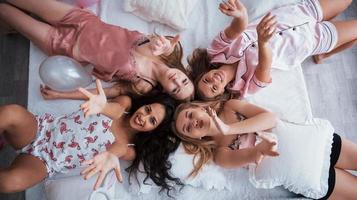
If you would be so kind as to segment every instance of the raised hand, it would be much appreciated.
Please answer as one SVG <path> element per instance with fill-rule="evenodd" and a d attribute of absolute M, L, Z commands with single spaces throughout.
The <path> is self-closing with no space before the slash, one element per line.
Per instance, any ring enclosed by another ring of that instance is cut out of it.
<path fill-rule="evenodd" d="M 154 35 L 150 37 L 150 48 L 153 54 L 153 55 L 157 56 L 161 55 L 165 55 L 167 56 L 171 54 L 174 49 L 175 45 L 179 42 L 181 36 L 177 35 L 171 40 L 170 40 L 163 36 L 159 35 Z"/>
<path fill-rule="evenodd" d="M 262 132 L 258 132 L 258 138 L 259 136 L 262 140 L 262 142 L 261 142 L 256 146 L 258 151 L 258 155 L 256 159 L 256 164 L 259 164 L 265 155 L 266 156 L 271 156 L 276 157 L 274 156 L 279 156 L 279 154 L 277 151 L 277 138 L 272 133 Z"/>
<path fill-rule="evenodd" d="M 87 96 L 89 100 L 84 103 L 80 106 L 84 113 L 85 118 L 86 117 L 90 115 L 97 114 L 101 112 L 103 110 L 107 103 L 107 100 L 103 89 L 101 83 L 99 79 L 96 80 L 97 93 L 99 94 L 93 94 L 91 93 L 87 90 L 83 88 L 79 88 L 78 90 L 86 96 Z"/>
<path fill-rule="evenodd" d="M 223 13 L 228 16 L 231 16 L 237 18 L 243 18 L 247 19 L 248 18 L 247 11 L 245 7 L 240 1 L 241 0 L 224 0 L 226 1 L 221 1 L 223 2 L 219 4 L 219 10 Z"/>
<path fill-rule="evenodd" d="M 208 114 L 213 120 L 217 128 L 220 132 L 221 134 L 226 135 L 228 134 L 230 130 L 230 126 L 224 123 L 217 115 L 216 111 L 210 107 L 207 107 L 206 110 Z"/>
<path fill-rule="evenodd" d="M 268 13 L 268 14 L 264 16 L 256 28 L 258 35 L 258 41 L 260 44 L 260 45 L 268 42 L 274 34 L 276 30 L 277 21 L 275 16 L 270 13 Z"/>
<path fill-rule="evenodd" d="M 99 173 L 98 177 L 94 186 L 94 190 L 98 189 L 101 185 L 106 175 L 110 170 L 114 169 L 117 178 L 119 182 L 122 182 L 123 180 L 120 170 L 120 165 L 119 160 L 117 156 L 107 151 L 106 151 L 97 155 L 92 159 L 84 161 L 83 164 L 88 165 L 81 173 L 81 175 L 83 175 L 86 180 L 90 178 L 94 175 L 98 173 Z"/>

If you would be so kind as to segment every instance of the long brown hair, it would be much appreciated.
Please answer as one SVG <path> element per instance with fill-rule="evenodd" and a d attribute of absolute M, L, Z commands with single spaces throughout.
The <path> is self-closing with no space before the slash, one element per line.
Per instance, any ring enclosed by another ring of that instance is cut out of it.
<path fill-rule="evenodd" d="M 227 100 L 231 98 L 232 98 L 229 92 L 225 90 L 225 92 L 221 95 L 219 95 L 214 98 L 208 98 L 204 96 L 198 88 L 198 84 L 201 79 L 202 79 L 203 75 L 212 70 L 213 69 L 217 69 L 222 66 L 222 63 L 216 63 L 214 64 L 210 63 L 210 62 L 207 50 L 202 48 L 196 48 L 193 52 L 191 56 L 189 56 L 187 60 L 189 64 L 190 68 L 190 70 L 189 68 L 191 78 L 192 78 L 195 89 L 195 99 L 200 100 L 212 101 L 213 100 Z"/>
<path fill-rule="evenodd" d="M 163 55 L 158 56 L 162 62 L 169 67 L 178 69 L 188 76 L 190 78 L 188 70 L 186 69 L 182 63 L 183 54 L 183 50 L 181 42 L 180 41 L 175 45 L 174 49 L 171 54 L 167 56 Z M 135 84 L 131 84 L 131 89 L 136 95 L 141 96 L 152 96 L 162 92 L 162 86 L 158 84 L 156 87 L 155 87 L 149 92 L 145 94 L 141 93 L 135 86 Z M 165 38 L 171 40 L 175 37 L 169 36 L 165 36 Z"/>
<path fill-rule="evenodd" d="M 216 148 L 216 145 L 214 141 L 211 137 L 204 137 L 200 139 L 192 138 L 182 134 L 177 131 L 176 126 L 176 122 L 178 114 L 184 110 L 191 107 L 205 107 L 210 106 L 220 112 L 225 102 L 219 101 L 215 101 L 213 102 L 190 102 L 181 104 L 177 107 L 173 118 L 172 129 L 175 134 L 182 140 L 182 143 L 186 152 L 194 155 L 193 163 L 194 169 L 190 173 L 188 177 L 195 177 L 199 172 L 205 164 L 212 160 L 214 156 L 214 152 Z"/>
<path fill-rule="evenodd" d="M 193 80 L 190 75 L 189 69 L 186 69 L 182 63 L 183 54 L 183 50 L 182 45 L 180 41 L 177 41 L 179 42 L 175 45 L 174 49 L 171 54 L 167 56 L 163 55 L 160 55 L 160 58 L 163 63 L 169 67 L 178 69 L 184 73 L 189 79 L 191 81 Z M 192 100 L 194 98 L 194 94 L 186 99 L 181 100 L 185 102 Z M 168 39 L 171 40 L 175 37 L 169 36 L 164 36 Z M 162 90 L 161 85 L 156 88 L 160 90 L 161 91 Z"/>
<path fill-rule="evenodd" d="M 180 70 L 186 74 L 187 76 L 188 72 L 182 63 L 183 54 L 183 50 L 181 42 L 180 41 L 175 45 L 174 49 L 171 54 L 167 56 L 163 55 L 161 55 L 159 56 L 162 62 L 166 65 L 171 68 L 175 68 Z M 171 40 L 175 37 L 169 36 L 164 36 L 169 40 Z"/>

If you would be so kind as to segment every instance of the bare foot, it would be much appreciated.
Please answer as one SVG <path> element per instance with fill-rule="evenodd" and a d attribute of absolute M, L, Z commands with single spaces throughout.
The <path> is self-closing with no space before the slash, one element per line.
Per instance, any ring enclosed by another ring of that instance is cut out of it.
<path fill-rule="evenodd" d="M 324 54 L 320 54 L 312 56 L 313 60 L 315 63 L 316 64 L 321 64 L 325 57 Z"/>

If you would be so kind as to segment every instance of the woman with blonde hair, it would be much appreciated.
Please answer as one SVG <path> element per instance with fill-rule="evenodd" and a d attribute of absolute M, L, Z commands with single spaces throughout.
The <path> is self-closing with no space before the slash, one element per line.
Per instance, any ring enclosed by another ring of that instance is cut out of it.
<path fill-rule="evenodd" d="M 196 176 L 205 164 L 212 160 L 217 164 L 226 168 L 237 168 L 246 166 L 249 164 L 261 164 L 262 160 L 265 156 L 279 157 L 270 160 L 279 160 L 277 164 L 281 169 L 287 166 L 292 160 L 287 159 L 299 159 L 299 166 L 297 170 L 292 170 L 288 173 L 300 174 L 302 177 L 307 172 L 300 165 L 308 166 L 312 168 L 317 165 L 320 166 L 322 162 L 324 166 L 318 169 L 317 173 L 326 175 L 318 178 L 318 183 L 322 185 L 315 192 L 308 191 L 309 183 L 305 182 L 301 185 L 296 186 L 294 192 L 299 193 L 311 198 L 334 199 L 354 199 L 357 195 L 355 188 L 357 184 L 357 177 L 345 170 L 357 170 L 357 145 L 346 139 L 343 139 L 332 131 L 325 132 L 318 128 L 316 134 L 308 132 L 305 135 L 298 131 L 295 137 L 291 134 L 283 132 L 277 136 L 268 132 L 278 130 L 287 125 L 278 119 L 274 114 L 264 109 L 244 101 L 233 99 L 225 102 L 221 101 L 212 102 L 188 103 L 181 104 L 176 110 L 174 117 L 173 130 L 182 140 L 186 152 L 190 154 L 194 154 L 194 169 L 189 176 Z M 282 141 L 279 145 L 284 147 L 282 152 L 277 153 L 277 140 Z M 314 159 L 306 159 L 307 152 L 317 155 Z M 298 141 L 301 144 L 313 144 L 295 148 Z M 306 176 L 306 179 L 301 179 L 307 181 L 311 178 Z M 282 170 L 277 173 L 285 173 Z M 290 138 L 297 138 L 293 140 Z"/>

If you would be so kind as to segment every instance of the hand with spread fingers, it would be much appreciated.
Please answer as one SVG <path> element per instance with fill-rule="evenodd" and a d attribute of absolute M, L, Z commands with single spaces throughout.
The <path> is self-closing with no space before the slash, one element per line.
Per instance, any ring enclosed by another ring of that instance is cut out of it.
<path fill-rule="evenodd" d="M 181 36 L 177 35 L 172 39 L 171 40 L 166 38 L 166 37 L 159 35 L 154 35 L 150 37 L 150 48 L 154 56 L 164 55 L 167 56 L 171 54 L 174 49 L 175 45 L 179 42 Z"/>
<path fill-rule="evenodd" d="M 237 18 L 247 19 L 248 17 L 247 11 L 245 7 L 240 1 L 241 0 L 224 0 L 226 1 L 221 1 L 223 2 L 219 4 L 219 9 L 223 14 Z"/>
<path fill-rule="evenodd" d="M 99 113 L 103 110 L 107 103 L 107 100 L 103 89 L 101 83 L 99 79 L 96 80 L 97 94 L 93 94 L 91 93 L 87 90 L 83 88 L 79 88 L 78 90 L 86 96 L 88 97 L 88 101 L 87 101 L 80 106 L 84 113 L 84 116 L 87 117 L 91 115 L 94 115 Z"/>
<path fill-rule="evenodd" d="M 256 146 L 258 151 L 258 155 L 256 159 L 256 164 L 259 164 L 265 155 L 266 156 L 270 156 L 274 157 L 279 156 L 279 153 L 277 151 L 277 140 L 272 133 L 262 132 L 257 132 L 259 138 L 260 137 L 262 140 L 262 142 L 261 142 Z"/>
<path fill-rule="evenodd" d="M 267 43 L 272 37 L 274 34 L 276 30 L 277 21 L 275 16 L 273 14 L 269 13 L 268 14 L 264 16 L 256 28 L 258 35 L 258 41 L 260 45 Z"/>
<path fill-rule="evenodd" d="M 83 164 L 88 165 L 81 173 L 81 175 L 83 175 L 86 180 L 90 178 L 94 175 L 98 173 L 99 173 L 98 177 L 94 186 L 94 190 L 98 189 L 102 184 L 106 175 L 109 171 L 113 169 L 119 182 L 122 182 L 123 180 L 120 170 L 120 165 L 118 157 L 114 154 L 108 151 L 103 152 L 97 155 L 92 159 L 84 161 Z"/>
<path fill-rule="evenodd" d="M 220 132 L 221 134 L 226 135 L 229 133 L 230 127 L 230 126 L 224 123 L 217 115 L 216 111 L 210 107 L 208 107 L 206 108 L 207 112 L 212 119 L 215 124 L 217 128 Z"/>

